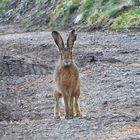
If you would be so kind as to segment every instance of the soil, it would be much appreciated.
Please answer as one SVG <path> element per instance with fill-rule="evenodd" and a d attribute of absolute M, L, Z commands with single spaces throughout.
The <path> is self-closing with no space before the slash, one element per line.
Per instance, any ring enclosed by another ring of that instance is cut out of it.
<path fill-rule="evenodd" d="M 53 96 L 54 84 L 52 77 L 55 66 L 58 60 L 59 54 L 58 49 L 54 43 L 50 32 L 31 32 L 25 33 L 23 29 L 5 25 L 0 27 L 0 140 L 45 140 L 47 139 L 74 140 L 139 140 L 140 138 L 140 36 L 124 33 L 102 32 L 95 31 L 93 32 L 78 32 L 78 38 L 73 50 L 74 59 L 79 68 L 81 84 L 81 92 L 80 103 L 83 116 L 80 118 L 76 118 L 68 120 L 64 118 L 64 106 L 61 104 L 61 119 L 56 121 L 53 117 L 53 112 L 54 100 Z M 68 30 L 64 32 L 61 32 L 65 41 L 68 34 Z"/>

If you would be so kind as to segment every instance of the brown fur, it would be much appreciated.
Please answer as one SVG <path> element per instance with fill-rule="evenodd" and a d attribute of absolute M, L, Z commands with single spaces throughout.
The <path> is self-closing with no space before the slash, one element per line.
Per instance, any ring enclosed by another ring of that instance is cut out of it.
<path fill-rule="evenodd" d="M 67 42 L 67 47 L 65 47 L 63 42 L 62 38 L 58 32 L 54 31 L 53 30 L 52 35 L 53 37 L 55 42 L 59 48 L 60 53 L 61 55 L 60 60 L 57 66 L 56 67 L 54 74 L 54 78 L 56 86 L 55 92 L 54 93 L 55 101 L 54 114 L 56 119 L 60 118 L 60 113 L 59 98 L 63 97 L 64 98 L 65 108 L 65 118 L 70 119 L 68 118 L 73 118 L 74 114 L 73 107 L 73 105 L 75 110 L 76 116 L 80 116 L 81 115 L 80 110 L 79 100 L 80 92 L 80 86 L 79 73 L 76 65 L 73 61 L 72 56 L 72 48 L 76 39 L 76 35 L 74 30 L 70 32 Z"/>

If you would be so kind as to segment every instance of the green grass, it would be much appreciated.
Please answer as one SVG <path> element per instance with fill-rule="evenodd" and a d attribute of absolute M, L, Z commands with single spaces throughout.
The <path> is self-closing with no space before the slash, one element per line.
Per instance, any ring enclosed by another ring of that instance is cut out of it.
<path fill-rule="evenodd" d="M 109 21 L 113 22 L 116 18 L 120 17 L 123 13 L 126 13 L 130 11 L 134 6 L 131 0 L 129 0 L 126 2 L 122 0 L 118 1 L 114 0 L 102 0 L 101 2 L 97 3 L 92 3 L 88 0 L 85 2 L 90 2 L 84 6 L 83 7 L 88 10 L 89 13 L 87 15 L 87 11 L 85 11 L 86 16 L 85 17 L 86 24 L 91 27 L 93 26 L 100 27 L 106 26 Z M 115 24 L 116 26 L 119 24 Z M 84 12 L 84 9 L 83 10 Z"/>
<path fill-rule="evenodd" d="M 92 10 L 94 6 L 95 2 L 95 0 L 85 0 L 81 5 L 80 7 L 81 11 L 82 12 L 84 16 L 88 16 Z"/>
<path fill-rule="evenodd" d="M 93 27 L 98 27 L 111 26 L 108 28 L 115 30 L 127 29 L 128 28 L 132 26 L 138 26 L 139 22 L 140 24 L 139 18 L 140 16 L 139 9 L 135 9 L 135 6 L 140 0 L 126 0 L 128 1 L 120 0 L 119 1 L 113 0 L 102 0 L 98 2 L 97 2 L 94 0 L 83 0 L 78 4 L 76 8 L 72 5 L 71 1 L 65 0 L 63 2 L 60 0 L 58 0 L 57 5 L 55 12 L 56 20 L 58 17 L 59 21 L 59 22 L 55 24 L 60 24 L 63 26 L 64 26 L 68 23 L 65 23 L 69 21 L 64 19 L 68 19 L 64 17 L 67 16 L 69 16 L 71 14 L 76 10 L 78 15 L 82 14 L 83 16 L 82 22 L 79 22 L 79 26 Z M 62 22 L 62 23 L 60 22 L 61 20 Z"/>
<path fill-rule="evenodd" d="M 5 13 L 8 9 L 8 0 L 2 0 L 2 2 L 0 4 L 0 14 L 1 14 Z"/>
<path fill-rule="evenodd" d="M 140 26 L 140 9 L 134 9 L 128 12 L 123 13 L 123 14 L 116 18 L 116 19 L 112 25 L 112 27 L 111 25 L 112 29 L 119 30 L 124 30 L 129 28 L 132 27 Z"/>

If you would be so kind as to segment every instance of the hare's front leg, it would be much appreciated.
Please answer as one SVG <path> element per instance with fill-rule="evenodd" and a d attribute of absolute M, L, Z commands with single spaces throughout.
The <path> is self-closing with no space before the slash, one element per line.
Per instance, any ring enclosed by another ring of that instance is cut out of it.
<path fill-rule="evenodd" d="M 55 91 L 54 94 L 55 101 L 54 112 L 54 116 L 56 119 L 60 119 L 60 110 L 59 99 L 61 96 L 61 94 L 59 92 Z"/>
<path fill-rule="evenodd" d="M 70 101 L 69 110 L 69 118 L 72 119 L 73 117 L 73 97 L 71 95 L 70 99 L 69 103 Z"/>
<path fill-rule="evenodd" d="M 69 100 L 69 97 L 68 96 L 64 96 L 65 109 L 65 118 L 68 119 L 69 119 L 69 102 L 68 104 Z"/>
<path fill-rule="evenodd" d="M 74 107 L 76 115 L 76 117 L 79 117 L 83 115 L 81 115 L 80 106 L 79 99 L 80 93 L 80 89 L 79 89 L 76 94 L 74 103 Z"/>

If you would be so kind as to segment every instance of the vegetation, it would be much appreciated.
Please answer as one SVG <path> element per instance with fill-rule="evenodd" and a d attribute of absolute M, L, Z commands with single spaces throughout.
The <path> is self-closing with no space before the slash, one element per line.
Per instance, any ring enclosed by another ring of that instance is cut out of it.
<path fill-rule="evenodd" d="M 37 4 L 42 5 L 43 5 L 47 3 L 50 3 L 52 1 L 50 0 L 35 0 L 36 4 L 39 5 Z M 29 0 L 32 1 L 34 0 Z"/>
<path fill-rule="evenodd" d="M 8 0 L 2 0 L 0 3 L 0 14 L 1 14 L 7 11 L 8 9 Z"/>
<path fill-rule="evenodd" d="M 54 10 L 55 11 L 48 12 L 52 14 L 50 14 L 50 21 L 49 25 L 53 27 L 62 27 L 74 25 L 78 25 L 79 28 L 87 27 L 92 29 L 97 28 L 107 28 L 115 30 L 126 30 L 132 27 L 135 27 L 140 26 L 140 0 L 126 0 L 128 1 L 122 0 L 117 1 L 115 0 L 65 0 L 57 0 L 56 6 Z M 25 4 L 26 3 L 30 4 L 35 3 L 36 6 L 41 7 L 45 5 L 51 4 L 51 0 L 25 0 Z M 0 3 L 0 13 L 3 13 L 2 14 L 8 10 L 8 0 L 2 0 L 2 3 Z M 20 7 L 20 9 L 25 9 L 25 7 Z M 38 10 L 38 13 L 40 13 L 40 10 Z"/>
<path fill-rule="evenodd" d="M 115 21 L 114 22 L 111 27 L 114 29 L 120 30 L 124 30 L 128 29 L 132 27 L 136 27 L 140 25 L 140 9 L 138 8 L 136 9 L 134 9 L 128 12 L 126 12 L 117 17 Z"/>
<path fill-rule="evenodd" d="M 58 22 L 59 24 L 63 26 L 68 23 L 66 23 L 67 22 L 74 22 L 75 19 L 81 28 L 83 27 L 98 28 L 104 28 L 102 27 L 109 28 L 115 30 L 125 30 L 130 27 L 135 26 L 140 26 L 140 11 L 138 6 L 140 6 L 140 0 L 126 0 L 128 1 L 120 0 L 119 1 L 113 0 L 102 0 L 98 1 L 94 0 L 87 0 L 77 1 L 77 3 L 68 2 L 68 0 L 63 1 L 59 0 L 56 7 L 55 14 L 56 19 L 63 22 L 63 24 L 60 23 L 62 22 Z M 69 17 L 73 14 L 75 14 L 75 9 L 77 17 L 73 20 L 73 19 L 66 20 L 66 21 L 64 24 L 64 20 L 62 20 L 67 18 L 65 17 Z M 71 12 L 67 5 L 69 5 L 67 4 L 71 3 L 71 7 L 77 6 L 74 10 L 74 8 L 71 8 Z M 76 20 L 76 18 L 79 18 L 80 16 L 80 19 Z M 60 19 L 61 17 L 61 21 Z"/>

